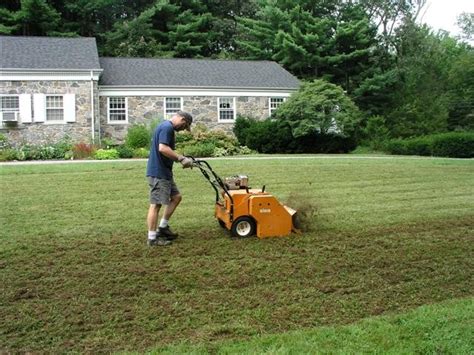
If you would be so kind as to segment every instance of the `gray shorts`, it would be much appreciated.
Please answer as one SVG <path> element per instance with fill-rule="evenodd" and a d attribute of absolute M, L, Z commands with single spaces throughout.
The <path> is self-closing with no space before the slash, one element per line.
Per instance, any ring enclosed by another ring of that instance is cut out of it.
<path fill-rule="evenodd" d="M 168 205 L 171 197 L 180 193 L 174 181 L 175 180 L 158 179 L 160 178 L 152 177 L 148 176 L 147 178 L 150 189 L 150 204 Z"/>

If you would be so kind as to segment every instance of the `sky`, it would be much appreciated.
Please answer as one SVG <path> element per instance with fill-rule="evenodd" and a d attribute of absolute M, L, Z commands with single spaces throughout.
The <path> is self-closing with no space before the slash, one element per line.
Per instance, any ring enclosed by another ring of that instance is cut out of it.
<path fill-rule="evenodd" d="M 460 34 L 460 30 L 456 24 L 456 17 L 463 12 L 469 12 L 474 13 L 474 0 L 427 0 L 427 3 L 422 11 L 422 15 L 421 22 L 426 23 L 435 30 L 442 29 L 450 32 L 451 35 L 456 36 Z"/>

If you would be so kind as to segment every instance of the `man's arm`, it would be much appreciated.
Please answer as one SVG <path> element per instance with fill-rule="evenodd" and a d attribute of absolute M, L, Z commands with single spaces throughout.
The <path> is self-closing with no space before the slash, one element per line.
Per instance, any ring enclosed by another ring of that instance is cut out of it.
<path fill-rule="evenodd" d="M 165 156 L 175 161 L 181 161 L 184 157 L 178 154 L 167 145 L 162 143 L 160 143 L 159 146 L 159 152 Z"/>

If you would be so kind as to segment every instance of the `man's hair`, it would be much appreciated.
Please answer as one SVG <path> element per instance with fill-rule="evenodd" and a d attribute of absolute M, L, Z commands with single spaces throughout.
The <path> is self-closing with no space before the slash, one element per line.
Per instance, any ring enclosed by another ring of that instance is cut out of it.
<path fill-rule="evenodd" d="M 179 116 L 183 118 L 184 118 L 188 125 L 188 127 L 190 127 L 193 121 L 193 119 L 192 115 L 187 112 L 183 111 L 179 111 L 175 114 Z"/>

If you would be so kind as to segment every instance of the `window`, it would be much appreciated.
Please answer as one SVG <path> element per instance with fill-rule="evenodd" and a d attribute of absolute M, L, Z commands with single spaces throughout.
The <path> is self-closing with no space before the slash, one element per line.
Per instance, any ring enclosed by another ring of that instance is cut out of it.
<path fill-rule="evenodd" d="M 108 123 L 128 123 L 127 104 L 127 99 L 124 97 L 108 97 Z"/>
<path fill-rule="evenodd" d="M 2 96 L 0 99 L 0 111 L 1 113 L 0 118 L 0 122 L 12 122 L 18 120 L 19 112 L 19 96 Z"/>
<path fill-rule="evenodd" d="M 14 112 L 19 112 L 19 97 L 17 96 L 2 96 L 0 102 L 0 111 L 5 112 L 3 111 Z"/>
<path fill-rule="evenodd" d="M 63 96 L 60 96 L 56 95 L 54 96 L 46 96 L 46 121 L 58 122 L 59 121 L 64 121 L 64 115 Z"/>
<path fill-rule="evenodd" d="M 165 118 L 170 120 L 174 113 L 178 112 L 178 111 L 182 110 L 182 98 L 178 97 L 166 97 L 165 100 Z"/>
<path fill-rule="evenodd" d="M 226 122 L 234 120 L 236 112 L 235 111 L 235 98 L 227 97 L 220 97 L 222 98 L 218 98 L 219 121 Z"/>
<path fill-rule="evenodd" d="M 269 107 L 269 109 L 270 117 L 274 111 L 286 100 L 286 98 L 278 97 L 271 97 L 270 100 Z"/>

